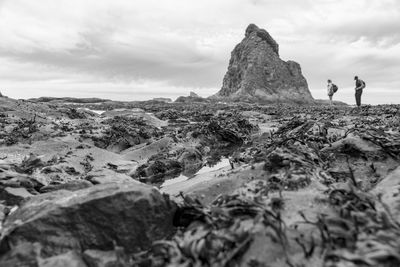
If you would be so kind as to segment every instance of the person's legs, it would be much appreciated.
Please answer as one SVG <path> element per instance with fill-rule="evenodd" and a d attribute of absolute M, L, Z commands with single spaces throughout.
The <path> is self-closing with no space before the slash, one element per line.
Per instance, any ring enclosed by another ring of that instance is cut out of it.
<path fill-rule="evenodd" d="M 332 105 L 332 95 L 329 95 L 330 105 Z"/>
<path fill-rule="evenodd" d="M 358 108 L 358 95 L 357 91 L 358 93 L 357 89 L 355 92 L 355 97 L 356 105 Z"/>
<path fill-rule="evenodd" d="M 362 89 L 358 89 L 360 90 L 357 90 L 355 94 L 356 102 L 357 106 L 360 107 L 361 105 L 361 101 Z"/>

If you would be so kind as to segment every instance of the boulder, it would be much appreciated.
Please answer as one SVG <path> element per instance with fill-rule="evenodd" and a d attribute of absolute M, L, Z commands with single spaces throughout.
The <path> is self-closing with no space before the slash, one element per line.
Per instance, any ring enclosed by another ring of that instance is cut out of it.
<path fill-rule="evenodd" d="M 176 205 L 156 189 L 150 186 L 136 183 L 108 183 L 93 186 L 89 188 L 72 192 L 64 190 L 60 190 L 32 197 L 6 219 L 0 241 L 0 254 L 10 250 L 24 242 L 39 242 L 42 248 L 42 253 L 45 257 L 57 255 L 70 250 L 82 251 L 88 249 L 111 250 L 115 244 L 123 247 L 129 252 L 133 252 L 148 248 L 154 240 L 162 239 L 175 231 L 172 223 Z"/>
<path fill-rule="evenodd" d="M 283 61 L 279 56 L 279 45 L 266 30 L 258 28 L 255 24 L 250 24 L 246 30 L 245 37 L 232 51 L 227 72 L 224 77 L 221 90 L 210 98 L 237 101 L 241 101 L 245 100 L 249 101 L 272 102 L 280 101 L 285 102 L 294 102 L 303 103 L 312 102 L 313 98 L 308 88 L 307 82 L 302 74 L 300 65 L 293 61 Z"/>

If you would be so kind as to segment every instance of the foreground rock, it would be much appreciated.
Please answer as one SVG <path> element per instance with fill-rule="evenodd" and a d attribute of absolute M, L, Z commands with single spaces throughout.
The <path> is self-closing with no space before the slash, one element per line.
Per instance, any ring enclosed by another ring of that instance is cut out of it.
<path fill-rule="evenodd" d="M 172 222 L 176 206 L 168 199 L 152 187 L 135 183 L 114 183 L 110 184 L 98 185 L 85 189 L 73 192 L 62 190 L 34 197 L 23 205 L 6 220 L 0 242 L 1 252 L 6 252 L 24 242 L 37 242 L 42 246 L 42 255 L 53 256 L 71 250 L 81 251 L 87 249 L 93 249 L 108 250 L 113 248 L 113 242 L 131 252 L 147 248 L 153 241 L 167 236 L 173 232 Z"/>
<path fill-rule="evenodd" d="M 232 51 L 227 73 L 225 75 L 222 88 L 214 97 L 219 99 L 236 100 L 242 101 L 247 99 L 252 101 L 256 100 L 266 102 L 273 102 L 277 101 L 292 102 L 312 102 L 313 98 L 308 88 L 308 84 L 301 71 L 300 65 L 293 61 L 283 61 L 279 56 L 279 47 L 276 41 L 271 37 L 267 31 L 260 29 L 255 24 L 251 24 L 246 28 L 245 38 Z"/>

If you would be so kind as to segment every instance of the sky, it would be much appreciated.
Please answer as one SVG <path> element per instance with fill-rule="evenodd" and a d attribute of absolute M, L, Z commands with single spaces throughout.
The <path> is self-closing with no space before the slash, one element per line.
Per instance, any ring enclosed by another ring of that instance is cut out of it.
<path fill-rule="evenodd" d="M 191 90 L 204 97 L 214 94 L 220 90 L 233 47 L 243 39 L 246 27 L 251 23 L 267 30 L 279 44 L 281 59 L 298 61 L 314 98 L 326 99 L 326 82 L 329 78 L 340 87 L 334 99 L 354 104 L 354 76 L 358 75 L 368 85 L 363 94 L 363 102 L 369 104 L 400 104 L 400 1 L 394 0 L 174 0 L 0 0 L 0 92 L 12 98 L 28 98 L 46 96 L 96 97 L 129 101 L 150 99 L 156 97 L 168 97 L 174 99 L 181 95 L 188 95 Z"/>

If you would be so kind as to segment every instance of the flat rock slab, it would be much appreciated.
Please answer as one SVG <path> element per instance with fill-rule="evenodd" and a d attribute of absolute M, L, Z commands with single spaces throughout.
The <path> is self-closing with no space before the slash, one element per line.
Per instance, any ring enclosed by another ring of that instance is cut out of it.
<path fill-rule="evenodd" d="M 86 249 L 93 249 L 108 250 L 113 249 L 113 240 L 118 245 L 124 247 L 126 251 L 133 252 L 148 248 L 154 240 L 162 239 L 174 232 L 173 220 L 176 208 L 175 204 L 153 187 L 136 183 L 109 183 L 94 186 L 74 192 L 63 190 L 48 193 L 33 197 L 6 219 L 0 240 L 0 254 L 9 250 L 23 242 L 38 242 L 42 247 L 42 252 L 47 256 L 52 256 L 71 250 L 82 251 Z"/>

